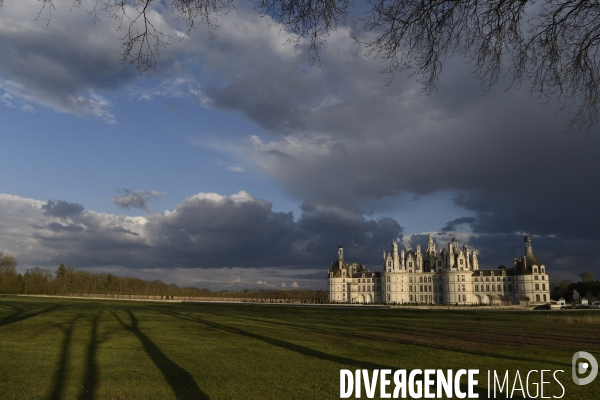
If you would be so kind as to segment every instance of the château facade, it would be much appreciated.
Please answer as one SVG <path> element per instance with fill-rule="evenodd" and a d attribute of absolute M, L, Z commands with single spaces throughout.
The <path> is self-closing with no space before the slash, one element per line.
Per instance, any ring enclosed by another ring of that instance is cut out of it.
<path fill-rule="evenodd" d="M 461 249 L 456 237 L 438 252 L 430 233 L 426 252 L 422 252 L 421 247 L 417 246 L 415 251 L 410 248 L 398 252 L 398 243 L 392 242 L 390 254 L 383 251 L 382 272 L 370 272 L 363 264 L 347 263 L 343 256 L 343 245 L 338 246 L 338 257 L 328 272 L 329 300 L 337 303 L 434 304 L 454 304 L 469 305 L 478 304 L 505 305 L 518 303 L 523 300 L 528 301 L 532 304 L 542 304 L 550 302 L 549 281 L 545 266 L 539 262 L 533 254 L 530 236 L 524 236 L 525 252 L 522 259 L 514 259 L 512 268 L 501 266 L 496 269 L 480 269 L 476 251 L 470 251 L 466 243 Z"/>

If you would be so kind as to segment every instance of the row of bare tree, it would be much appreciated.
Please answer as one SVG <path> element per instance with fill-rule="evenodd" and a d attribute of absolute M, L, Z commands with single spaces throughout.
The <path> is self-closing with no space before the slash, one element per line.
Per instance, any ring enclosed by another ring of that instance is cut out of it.
<path fill-rule="evenodd" d="M 13 294 L 41 294 L 50 295 L 87 294 L 135 295 L 142 296 L 158 296 L 162 298 L 183 297 L 262 299 L 300 300 L 310 302 L 324 302 L 327 298 L 327 292 L 321 291 L 295 289 L 291 290 L 247 290 L 215 291 L 193 287 L 180 287 L 175 284 L 167 284 L 159 280 L 149 281 L 132 277 L 124 277 L 103 273 L 94 273 L 83 270 L 77 270 L 70 266 L 60 265 L 55 274 L 38 267 L 26 270 L 25 274 L 16 273 L 17 260 L 13 257 L 0 252 L 0 293 Z"/>

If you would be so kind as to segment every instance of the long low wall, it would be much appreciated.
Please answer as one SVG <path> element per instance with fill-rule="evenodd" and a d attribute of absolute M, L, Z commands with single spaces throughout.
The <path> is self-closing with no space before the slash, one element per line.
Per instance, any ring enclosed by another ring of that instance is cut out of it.
<path fill-rule="evenodd" d="M 159 296 L 137 295 L 98 294 L 86 294 L 71 293 L 62 295 L 45 295 L 19 294 L 16 296 L 33 297 L 68 298 L 88 298 L 95 299 L 118 300 L 152 301 L 165 302 L 207 302 L 230 303 L 269 303 L 292 304 L 320 304 L 312 300 L 286 299 L 271 299 L 249 298 L 236 298 L 214 297 L 197 297 L 175 296 Z"/>

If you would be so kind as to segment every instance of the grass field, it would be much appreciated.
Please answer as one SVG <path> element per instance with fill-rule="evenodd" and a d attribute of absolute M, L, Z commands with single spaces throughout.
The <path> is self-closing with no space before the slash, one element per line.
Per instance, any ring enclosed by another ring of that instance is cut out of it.
<path fill-rule="evenodd" d="M 270 306 L 264 305 L 189 304 L 35 298 L 0 296 L 0 399 L 60 399 L 328 399 L 339 398 L 339 369 L 479 369 L 480 398 L 487 398 L 487 369 L 525 373 L 531 370 L 565 370 L 559 377 L 566 390 L 565 399 L 600 399 L 600 376 L 588 386 L 576 386 L 571 379 L 571 358 L 576 351 L 583 350 L 591 353 L 600 361 L 600 312 L 546 312 L 437 310 Z M 546 396 L 561 395 L 561 389 L 550 376 Z M 514 398 L 523 398 L 517 391 Z"/>

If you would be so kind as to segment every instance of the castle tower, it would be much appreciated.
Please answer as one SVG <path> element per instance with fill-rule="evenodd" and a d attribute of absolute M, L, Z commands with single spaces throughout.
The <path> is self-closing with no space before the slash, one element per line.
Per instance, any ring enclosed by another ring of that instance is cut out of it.
<path fill-rule="evenodd" d="M 420 245 L 417 245 L 416 250 L 416 267 L 420 270 L 424 269 L 423 268 L 423 259 Z"/>
<path fill-rule="evenodd" d="M 435 244 L 432 237 L 431 233 L 429 233 L 428 241 L 427 254 L 428 255 L 434 254 L 436 253 L 436 249 Z"/>
<path fill-rule="evenodd" d="M 343 246 L 340 244 L 338 247 L 338 261 L 343 261 Z"/>
<path fill-rule="evenodd" d="M 399 264 L 398 245 L 396 241 L 392 241 L 392 252 L 393 266 L 393 270 L 395 270 L 399 268 L 400 264 Z"/>
<path fill-rule="evenodd" d="M 531 238 L 530 236 L 526 236 L 524 237 L 525 247 L 525 251 L 523 259 L 523 264 L 524 262 L 525 267 L 531 267 L 535 265 L 540 265 L 539 261 L 538 261 L 534 255 L 532 249 Z"/>

